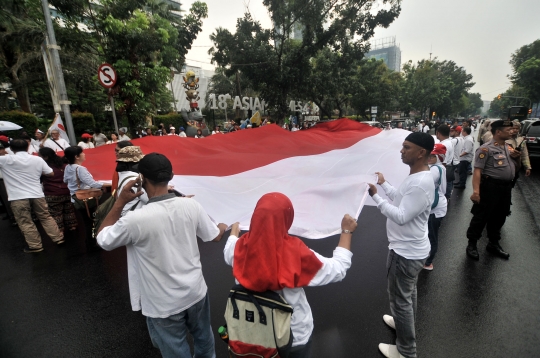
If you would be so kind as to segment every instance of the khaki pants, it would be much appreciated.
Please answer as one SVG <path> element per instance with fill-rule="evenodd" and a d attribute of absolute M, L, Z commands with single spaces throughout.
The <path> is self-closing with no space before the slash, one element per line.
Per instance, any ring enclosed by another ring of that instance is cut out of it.
<path fill-rule="evenodd" d="M 33 210 L 43 227 L 48 236 L 55 242 L 63 240 L 63 233 L 59 231 L 58 227 L 56 223 L 49 213 L 47 204 L 45 198 L 35 198 L 31 199 L 25 199 L 12 201 L 10 202 L 15 218 L 20 229 L 24 235 L 29 248 L 34 249 L 42 248 L 42 244 L 41 237 L 32 219 L 31 212 Z"/>

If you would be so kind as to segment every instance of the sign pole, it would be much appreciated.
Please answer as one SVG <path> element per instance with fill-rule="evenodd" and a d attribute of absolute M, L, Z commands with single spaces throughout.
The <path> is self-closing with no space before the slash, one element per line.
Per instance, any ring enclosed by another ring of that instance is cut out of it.
<path fill-rule="evenodd" d="M 114 123 L 116 133 L 120 132 L 119 131 L 116 114 L 115 108 L 114 99 L 110 92 L 112 91 L 109 88 L 109 95 L 111 106 L 111 107 Z"/>
<path fill-rule="evenodd" d="M 68 98 L 58 51 L 60 48 L 57 44 L 50 14 L 49 5 L 47 0 L 42 0 L 42 5 L 47 29 L 48 37 L 50 43 L 47 46 L 51 51 L 55 75 L 58 87 L 59 102 L 63 111 L 67 127 L 67 133 L 72 146 L 77 144 L 69 105 L 71 104 Z"/>

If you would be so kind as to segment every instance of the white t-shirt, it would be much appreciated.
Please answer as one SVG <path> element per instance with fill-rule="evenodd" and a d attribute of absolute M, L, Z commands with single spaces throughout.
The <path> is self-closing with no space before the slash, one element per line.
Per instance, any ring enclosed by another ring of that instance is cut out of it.
<path fill-rule="evenodd" d="M 86 143 L 82 141 L 78 143 L 78 146 L 84 149 L 92 149 L 94 148 L 94 144 L 91 142 Z"/>
<path fill-rule="evenodd" d="M 134 273 L 128 274 L 131 303 L 134 311 L 142 310 L 144 316 L 156 318 L 165 318 L 183 311 L 203 299 L 208 290 L 202 272 L 197 237 L 206 242 L 218 236 L 219 230 L 198 202 L 193 199 L 175 197 L 173 193 L 150 199 L 147 205 L 124 216 L 113 225 L 105 228 L 98 234 L 97 241 L 102 248 L 109 251 L 121 246 L 131 247 L 132 253 Z"/>
<path fill-rule="evenodd" d="M 52 149 L 56 152 L 60 152 L 63 151 L 71 145 L 65 140 L 66 139 L 60 138 L 56 141 L 56 143 L 50 138 L 45 141 L 44 146 Z"/>
<path fill-rule="evenodd" d="M 453 163 L 453 165 L 458 165 L 461 159 L 460 156 L 461 152 L 462 154 L 463 144 L 463 138 L 461 137 L 453 137 L 455 138 L 450 138 L 452 142 L 453 145 L 454 143 Z"/>
<path fill-rule="evenodd" d="M 124 134 L 125 135 L 120 135 L 119 134 L 118 139 L 119 143 L 121 141 L 129 141 L 131 140 L 129 136 L 128 138 L 128 136 Z"/>
<path fill-rule="evenodd" d="M 98 133 L 100 134 L 94 134 L 93 137 L 95 143 L 95 147 L 99 147 L 100 146 L 105 145 L 108 140 L 106 136 L 102 133 Z"/>
<path fill-rule="evenodd" d="M 437 187 L 440 178 L 440 184 L 438 188 L 439 198 L 438 204 L 435 208 L 431 209 L 430 214 L 434 214 L 436 218 L 440 218 L 445 216 L 447 212 L 447 200 L 445 196 L 447 183 L 446 178 L 446 168 L 440 164 L 430 165 L 430 170 L 432 174 L 435 187 Z M 442 169 L 440 172 L 438 168 Z"/>
<path fill-rule="evenodd" d="M 405 179 L 397 190 L 386 181 L 381 185 L 389 199 L 394 202 L 391 204 L 377 194 L 373 196 L 373 200 L 377 203 L 377 207 L 381 210 L 381 213 L 387 217 L 387 234 L 389 242 L 389 249 L 394 251 L 404 258 L 417 260 L 427 258 L 430 252 L 430 243 L 428 237 L 428 220 L 434 198 L 435 187 L 431 171 L 421 171 L 421 172 L 410 175 Z"/>
<path fill-rule="evenodd" d="M 180 137 L 187 137 L 186 133 L 183 131 L 182 130 L 179 134 Z"/>
<path fill-rule="evenodd" d="M 445 163 L 447 167 L 453 165 L 454 149 L 454 143 L 452 143 L 451 138 L 447 138 L 440 142 L 442 144 L 446 147 L 446 151 L 444 165 Z"/>
<path fill-rule="evenodd" d="M 428 125 L 425 125 L 422 130 L 424 133 L 428 133 L 430 129 Z"/>
<path fill-rule="evenodd" d="M 3 177 L 8 195 L 8 201 L 36 198 L 43 198 L 44 195 L 40 181 L 41 174 L 51 174 L 53 171 L 41 157 L 30 155 L 26 152 L 18 152 L 13 155 L 8 155 L 0 156 L 0 168 L 3 173 Z"/>
<path fill-rule="evenodd" d="M 293 312 L 291 323 L 291 328 L 293 336 L 293 340 L 292 347 L 307 344 L 314 328 L 312 312 L 306 297 L 304 289 L 300 288 L 286 288 L 276 291 L 283 296 L 288 303 L 293 307 Z M 330 283 L 342 281 L 351 265 L 352 252 L 342 247 L 338 247 L 334 250 L 332 259 L 320 255 L 312 250 L 323 265 L 307 286 L 322 286 Z M 228 265 L 233 266 L 234 252 L 238 237 L 230 235 L 224 249 L 224 257 L 225 261 Z M 254 274 L 256 274 L 256 268 L 254 268 Z"/>

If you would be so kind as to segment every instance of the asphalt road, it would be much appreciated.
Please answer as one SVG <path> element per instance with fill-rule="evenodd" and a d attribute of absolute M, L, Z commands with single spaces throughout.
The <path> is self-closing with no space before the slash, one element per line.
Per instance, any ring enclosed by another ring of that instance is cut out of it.
<path fill-rule="evenodd" d="M 439 251 L 434 263 L 435 271 L 421 273 L 418 285 L 417 344 L 419 357 L 468 357 L 481 358 L 540 357 L 540 247 L 539 232 L 540 204 L 537 198 L 540 187 L 540 172 L 535 172 L 530 178 L 521 178 L 513 194 L 512 214 L 503 229 L 502 246 L 512 255 L 508 261 L 492 256 L 483 249 L 486 239 L 479 242 L 481 258 L 478 262 L 468 259 L 465 254 L 466 241 L 465 234 L 470 218 L 470 182 L 466 190 L 455 190 L 440 231 Z M 53 357 L 159 357 L 159 352 L 151 345 L 144 318 L 140 313 L 131 311 L 127 280 L 125 249 L 108 252 L 86 253 L 81 234 L 71 236 L 63 247 L 55 247 L 49 239 L 44 239 L 45 252 L 33 255 L 22 253 L 24 239 L 18 229 L 10 227 L 7 221 L 0 221 L 0 358 Z M 315 326 L 312 357 L 382 357 L 377 348 L 378 342 L 394 343 L 396 334 L 382 322 L 382 315 L 389 312 L 386 284 L 385 262 L 387 253 L 384 217 L 374 207 L 365 207 L 359 219 L 359 227 L 354 234 L 352 250 L 354 254 L 352 266 L 343 282 L 306 290 L 314 314 Z M 204 274 L 211 298 L 212 324 L 215 329 L 224 323 L 223 315 L 228 290 L 233 284 L 231 269 L 223 263 L 222 253 L 226 239 L 219 243 L 200 243 Z M 339 238 L 332 237 L 324 240 L 306 240 L 309 246 L 324 255 L 330 255 Z M 226 346 L 216 339 L 217 357 L 226 357 Z"/>

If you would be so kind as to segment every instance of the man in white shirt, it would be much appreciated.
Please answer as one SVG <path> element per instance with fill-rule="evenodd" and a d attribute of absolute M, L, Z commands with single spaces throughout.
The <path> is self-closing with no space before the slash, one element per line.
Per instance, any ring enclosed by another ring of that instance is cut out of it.
<path fill-rule="evenodd" d="M 35 253 L 43 251 L 41 237 L 32 219 L 31 212 L 35 213 L 47 235 L 57 244 L 62 244 L 64 241 L 63 233 L 59 231 L 57 224 L 51 216 L 49 212 L 40 181 L 41 175 L 50 176 L 54 176 L 53 171 L 45 162 L 42 158 L 27 154 L 28 144 L 25 140 L 17 139 L 10 142 L 10 147 L 15 155 L 4 155 L 0 156 L 0 170 L 2 170 L 4 182 L 6 186 L 9 201 L 14 215 L 18 225 L 25 237 L 28 247 L 24 249 L 24 253 Z"/>
<path fill-rule="evenodd" d="M 425 124 L 422 129 L 422 132 L 425 133 L 429 133 L 430 127 L 426 124 Z"/>
<path fill-rule="evenodd" d="M 375 185 L 369 183 L 369 193 L 381 211 L 387 218 L 387 232 L 389 243 L 389 251 L 387 263 L 387 275 L 390 306 L 392 316 L 384 315 L 383 319 L 387 325 L 396 330 L 396 345 L 379 344 L 379 349 L 386 357 L 395 358 L 416 358 L 415 318 L 417 290 L 416 285 L 418 275 L 422 270 L 430 252 L 430 244 L 428 236 L 428 220 L 434 199 L 435 185 L 428 164 L 429 157 L 434 147 L 434 139 L 430 134 L 415 132 L 409 135 L 405 140 L 401 151 L 403 163 L 410 167 L 410 173 L 397 190 L 386 181 L 381 173 L 377 173 L 378 177 L 377 184 L 381 185 L 392 204 L 379 196 Z"/>
<path fill-rule="evenodd" d="M 45 136 L 44 132 L 39 129 L 36 129 L 35 134 L 35 139 L 32 139 L 31 145 L 32 145 L 36 152 L 39 152 L 39 150 L 42 146 L 43 147 L 45 140 Z"/>
<path fill-rule="evenodd" d="M 142 310 L 142 314 L 147 317 L 148 330 L 154 346 L 160 349 L 163 357 L 191 357 L 190 349 L 187 339 L 187 330 L 193 337 L 196 357 L 215 358 L 214 338 L 210 324 L 210 310 L 206 284 L 203 277 L 197 241 L 197 236 L 203 241 L 219 241 L 228 225 L 222 224 L 215 225 L 198 202 L 192 199 L 180 198 L 168 193 L 168 182 L 173 178 L 172 165 L 163 154 L 151 153 L 142 158 L 138 164 L 139 178 L 126 184 L 113 207 L 99 229 L 97 240 L 98 244 L 107 251 L 122 246 L 129 247 L 135 260 L 133 260 L 135 276 L 129 276 L 129 284 L 132 309 L 136 311 Z M 143 187 L 149 199 L 148 204 L 121 217 L 122 212 L 126 204 L 142 195 Z M 132 190 L 135 186 L 139 189 L 135 192 Z"/>
<path fill-rule="evenodd" d="M 177 135 L 175 131 L 175 127 L 171 126 L 169 128 L 170 132 L 169 130 L 168 136 L 177 136 Z"/>
<path fill-rule="evenodd" d="M 102 133 L 100 128 L 95 128 L 93 136 L 94 144 L 95 142 L 95 147 L 99 147 L 106 144 L 108 140 L 106 136 Z"/>
<path fill-rule="evenodd" d="M 459 180 L 459 184 L 453 188 L 460 189 L 466 189 L 466 181 L 471 163 L 473 159 L 474 155 L 474 144 L 473 139 L 471 135 L 471 127 L 465 127 L 462 131 L 462 139 L 461 152 L 459 156 L 460 161 L 458 165 Z"/>
<path fill-rule="evenodd" d="M 456 177 L 458 177 L 458 168 L 460 161 L 460 154 L 462 153 L 463 145 L 463 139 L 461 136 L 462 131 L 462 127 L 458 125 L 453 125 L 450 129 L 450 138 L 454 147 L 453 158 L 453 162 L 454 171 L 453 176 L 454 178 L 452 182 L 447 182 L 447 191 L 450 190 L 450 196 L 453 189 L 456 184 Z"/>
<path fill-rule="evenodd" d="M 179 129 L 180 131 L 179 136 L 182 137 L 187 137 L 186 132 L 185 134 L 185 129 L 184 127 L 180 127 Z"/>
<path fill-rule="evenodd" d="M 126 135 L 127 131 L 127 128 L 125 127 L 123 127 L 119 129 L 119 134 L 118 141 L 129 141 L 132 139 Z"/>
<path fill-rule="evenodd" d="M 64 139 L 60 137 L 60 133 L 58 129 L 53 129 L 50 133 L 51 138 L 47 139 L 44 144 L 43 146 L 46 147 L 53 149 L 56 152 L 62 152 L 71 145 Z"/>
<path fill-rule="evenodd" d="M 442 124 L 437 128 L 436 135 L 437 139 L 446 147 L 446 154 L 443 162 L 442 163 L 446 169 L 446 180 L 447 184 L 446 189 L 445 196 L 448 200 L 450 198 L 452 190 L 452 183 L 455 179 L 454 174 L 454 170 L 455 168 L 453 164 L 454 152 L 454 145 L 449 137 L 450 133 L 450 128 L 447 124 Z"/>

